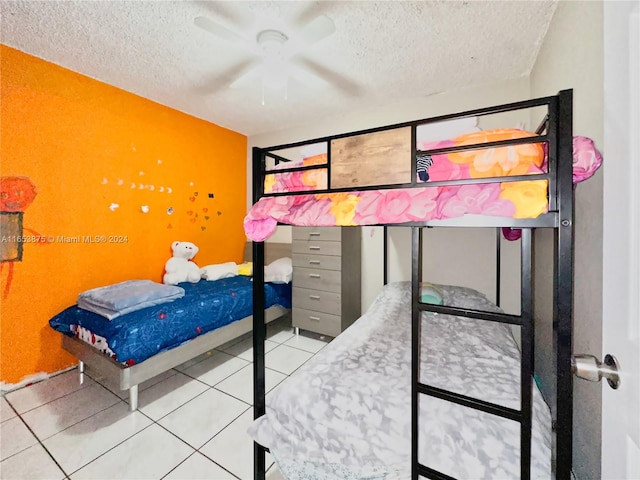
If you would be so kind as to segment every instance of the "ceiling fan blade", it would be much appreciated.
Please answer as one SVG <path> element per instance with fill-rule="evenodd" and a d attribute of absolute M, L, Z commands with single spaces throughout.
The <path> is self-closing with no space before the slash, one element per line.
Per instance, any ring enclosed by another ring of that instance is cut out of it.
<path fill-rule="evenodd" d="M 362 93 L 362 89 L 358 84 L 347 78 L 313 61 L 306 58 L 296 58 L 295 63 L 323 80 L 336 87 L 349 96 L 358 96 Z"/>
<path fill-rule="evenodd" d="M 247 60 L 238 64 L 221 74 L 211 75 L 198 87 L 196 87 L 196 91 L 207 95 L 214 94 L 226 88 L 230 88 L 242 77 L 255 68 L 260 62 L 256 59 L 252 60 Z"/>
<path fill-rule="evenodd" d="M 258 60 L 254 61 L 244 69 L 236 75 L 232 82 L 228 85 L 232 89 L 241 87 L 242 85 L 255 79 L 259 79 L 261 71 L 261 62 Z"/>
<path fill-rule="evenodd" d="M 212 34 L 226 40 L 234 43 L 239 42 L 246 43 L 246 39 L 216 22 L 207 17 L 199 16 L 194 19 L 194 23 L 195 25 Z"/>
<path fill-rule="evenodd" d="M 313 88 L 327 86 L 327 81 L 314 74 L 306 68 L 295 64 L 298 63 L 291 62 L 289 68 L 291 76 L 301 84 Z"/>
<path fill-rule="evenodd" d="M 239 9 L 233 5 L 233 2 L 228 2 L 205 0 L 196 0 L 192 3 L 199 8 L 203 12 L 203 16 L 208 16 L 212 18 L 222 19 L 227 25 L 233 25 L 237 31 L 245 31 L 252 26 L 254 19 L 252 12 L 244 9 Z"/>
<path fill-rule="evenodd" d="M 325 15 L 320 15 L 305 25 L 299 32 L 299 36 L 305 44 L 310 45 L 315 43 L 327 37 L 335 32 L 335 26 L 333 21 Z"/>
<path fill-rule="evenodd" d="M 297 2 L 294 4 L 297 8 L 288 20 L 290 25 L 305 25 L 333 7 L 332 2 L 326 2 L 322 1 L 320 2 L 317 1 L 313 2 Z"/>

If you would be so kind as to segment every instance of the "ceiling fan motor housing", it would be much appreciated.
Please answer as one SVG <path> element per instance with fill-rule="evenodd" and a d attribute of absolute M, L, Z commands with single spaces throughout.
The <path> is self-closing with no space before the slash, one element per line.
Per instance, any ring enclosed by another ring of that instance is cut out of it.
<path fill-rule="evenodd" d="M 282 56 L 283 46 L 288 39 L 288 37 L 283 33 L 276 30 L 263 30 L 257 34 L 257 42 L 260 49 L 266 57 L 277 57 Z"/>

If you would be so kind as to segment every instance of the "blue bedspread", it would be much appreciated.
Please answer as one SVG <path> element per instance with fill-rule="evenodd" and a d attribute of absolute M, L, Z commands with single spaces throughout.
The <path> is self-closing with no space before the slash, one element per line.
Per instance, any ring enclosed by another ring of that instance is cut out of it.
<path fill-rule="evenodd" d="M 253 314 L 252 295 L 253 284 L 249 277 L 237 276 L 216 281 L 208 281 L 202 280 L 196 284 L 184 283 L 179 284 L 185 291 L 185 296 L 172 302 L 157 305 L 126 314 L 110 321 L 99 315 L 75 306 L 70 307 L 54 317 L 49 322 L 50 326 L 56 330 L 70 336 L 79 336 L 111 356 L 117 361 L 131 365 L 141 362 L 160 352 L 176 347 L 189 340 Z M 286 308 L 291 308 L 291 284 L 265 284 L 265 308 L 278 304 Z"/>

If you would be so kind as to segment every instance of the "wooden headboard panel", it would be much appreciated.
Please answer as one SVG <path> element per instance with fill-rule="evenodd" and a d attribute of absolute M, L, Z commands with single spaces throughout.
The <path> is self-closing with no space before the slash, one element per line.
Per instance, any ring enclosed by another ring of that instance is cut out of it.
<path fill-rule="evenodd" d="M 291 243 L 271 243 L 265 242 L 265 266 L 279 258 L 286 257 L 291 258 L 292 254 Z M 244 261 L 248 262 L 252 261 L 252 242 L 248 242 L 245 244 L 244 255 Z"/>

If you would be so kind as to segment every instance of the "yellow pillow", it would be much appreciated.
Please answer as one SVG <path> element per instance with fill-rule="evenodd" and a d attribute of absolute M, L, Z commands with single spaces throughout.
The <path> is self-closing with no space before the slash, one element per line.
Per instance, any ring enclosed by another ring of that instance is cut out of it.
<path fill-rule="evenodd" d="M 252 276 L 253 265 L 252 262 L 249 262 L 238 265 L 238 275 L 248 276 Z"/>

